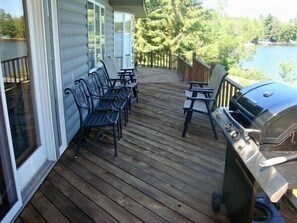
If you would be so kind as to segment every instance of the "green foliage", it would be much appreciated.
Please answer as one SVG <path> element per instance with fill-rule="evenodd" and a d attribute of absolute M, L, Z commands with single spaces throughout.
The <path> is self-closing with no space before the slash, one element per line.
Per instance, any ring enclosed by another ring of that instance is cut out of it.
<path fill-rule="evenodd" d="M 204 20 L 200 1 L 186 0 L 150 0 L 146 2 L 148 13 L 148 17 L 139 19 L 136 24 L 136 42 L 135 47 L 137 52 L 148 52 L 152 50 L 170 50 L 174 52 L 183 54 L 190 51 L 194 51 L 199 41 L 199 37 L 203 30 L 203 20 Z"/>
<path fill-rule="evenodd" d="M 257 70 L 244 70 L 239 68 L 235 68 L 233 67 L 234 68 L 229 69 L 228 73 L 231 75 L 236 76 L 247 79 L 251 80 L 260 81 L 268 80 L 268 78 L 261 72 Z"/>
<path fill-rule="evenodd" d="M 274 16 L 270 15 L 259 20 L 251 19 L 246 17 L 232 18 L 223 15 L 225 0 L 220 1 L 219 12 L 212 9 L 207 10 L 203 8 L 200 0 L 146 0 L 148 15 L 147 17 L 138 19 L 136 25 L 135 48 L 136 52 L 164 51 L 165 50 L 182 56 L 191 62 L 193 52 L 201 59 L 209 64 L 221 63 L 227 67 L 227 69 L 238 66 L 240 61 L 248 59 L 252 56 L 255 51 L 255 46 L 252 44 L 256 44 L 261 40 L 281 41 L 284 42 L 296 41 L 297 29 L 297 17 L 288 24 L 283 24 L 277 20 Z M 248 77 L 259 78 L 259 75 L 254 72 Z"/>
<path fill-rule="evenodd" d="M 24 38 L 25 36 L 24 20 L 23 17 L 15 18 L 13 17 L 8 13 L 4 11 L 6 10 L 0 9 L 0 37 L 5 36 L 3 37 L 14 38 Z"/>
<path fill-rule="evenodd" d="M 289 82 L 293 82 L 297 81 L 297 75 L 296 71 L 297 67 L 292 61 L 286 61 L 279 64 L 280 75 L 284 81 Z"/>
<path fill-rule="evenodd" d="M 251 47 L 246 47 L 245 44 L 259 39 L 263 28 L 256 20 L 251 20 L 244 18 L 237 20 L 226 17 L 222 17 L 219 13 L 213 10 L 207 10 L 202 8 L 201 1 L 185 0 L 147 0 L 146 3 L 148 11 L 148 16 L 137 20 L 136 27 L 136 41 L 135 46 L 136 52 L 148 52 L 154 50 L 170 50 L 174 53 L 179 54 L 190 60 L 193 52 L 208 64 L 222 63 L 227 67 L 235 66 L 240 60 L 248 58 L 255 50 Z"/>
<path fill-rule="evenodd" d="M 297 18 L 294 19 L 287 23 L 282 23 L 275 17 L 271 15 L 269 15 L 261 20 L 264 28 L 264 34 L 263 38 L 272 42 L 277 42 L 288 43 L 291 41 L 296 41 L 297 39 Z"/>

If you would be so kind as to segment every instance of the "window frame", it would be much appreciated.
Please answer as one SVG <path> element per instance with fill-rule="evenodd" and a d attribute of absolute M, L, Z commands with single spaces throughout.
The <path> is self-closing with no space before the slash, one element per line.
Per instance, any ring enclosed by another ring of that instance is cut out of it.
<path fill-rule="evenodd" d="M 105 17 L 106 13 L 105 6 L 93 0 L 88 0 L 87 3 L 87 36 L 88 40 L 87 44 L 88 48 L 88 63 L 89 69 L 92 69 L 100 65 L 100 60 L 104 58 L 106 50 L 106 26 Z M 91 21 L 90 20 L 90 15 L 89 10 L 91 10 L 91 8 L 89 8 L 89 4 L 93 4 L 93 10 L 92 8 L 93 14 L 92 12 L 93 17 Z M 90 36 L 90 32 L 91 32 L 94 40 L 91 43 Z M 93 30 L 91 31 L 90 26 L 91 22 L 92 20 L 93 22 Z M 91 44 L 95 45 L 91 47 L 90 46 Z"/>

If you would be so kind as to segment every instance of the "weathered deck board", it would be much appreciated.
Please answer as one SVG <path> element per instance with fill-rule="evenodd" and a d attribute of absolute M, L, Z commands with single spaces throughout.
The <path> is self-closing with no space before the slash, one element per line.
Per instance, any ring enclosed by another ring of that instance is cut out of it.
<path fill-rule="evenodd" d="M 182 105 L 184 98 L 183 91 L 186 86 L 185 82 L 172 82 L 170 83 L 142 83 L 139 87 L 139 103 L 134 103 L 128 125 L 123 127 L 123 138 L 119 142 L 118 149 L 119 153 L 118 157 L 114 157 L 111 135 L 107 133 L 103 142 L 99 142 L 95 137 L 89 136 L 93 143 L 84 145 L 78 159 L 74 159 L 75 144 L 71 143 L 69 147 L 34 196 L 20 215 L 16 222 L 149 222 L 201 222 L 205 223 L 220 222 L 229 222 L 224 209 L 219 213 L 214 213 L 211 209 L 210 200 L 212 191 L 221 189 L 223 178 L 226 140 L 219 131 L 219 141 L 214 140 L 208 118 L 202 115 L 194 114 L 193 119 L 185 138 L 181 137 L 185 115 L 183 114 Z M 296 214 L 284 201 L 281 211 L 287 223 L 295 222 Z"/>

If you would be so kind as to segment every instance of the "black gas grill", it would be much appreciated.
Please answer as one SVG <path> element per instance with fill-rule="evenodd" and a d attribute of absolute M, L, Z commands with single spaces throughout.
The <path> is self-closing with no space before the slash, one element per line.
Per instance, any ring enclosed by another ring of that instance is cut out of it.
<path fill-rule="evenodd" d="M 284 194 L 288 189 L 297 188 L 297 172 L 293 169 L 297 167 L 297 163 L 295 160 L 297 157 L 297 88 L 282 83 L 272 82 L 265 82 L 252 85 L 243 89 L 234 96 L 230 102 L 229 108 L 219 108 L 213 113 L 213 117 L 223 132 L 227 139 L 227 147 L 223 191 L 223 196 L 222 198 L 233 222 L 251 222 L 256 202 L 256 197 L 260 190 L 266 194 L 271 202 L 277 202 Z"/>

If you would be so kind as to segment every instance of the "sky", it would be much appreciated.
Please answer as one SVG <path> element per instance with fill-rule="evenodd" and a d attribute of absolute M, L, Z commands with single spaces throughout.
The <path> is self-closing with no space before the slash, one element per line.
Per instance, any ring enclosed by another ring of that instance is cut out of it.
<path fill-rule="evenodd" d="M 224 12 L 228 15 L 234 17 L 243 16 L 247 16 L 251 18 L 257 18 L 261 15 L 268 16 L 266 15 L 271 14 L 276 17 L 283 22 L 287 22 L 297 16 L 297 0 L 203 0 L 204 6 L 213 8 L 217 8 L 218 2 L 226 2 L 226 7 Z M 0 7 L 14 16 L 19 16 L 23 14 L 22 7 L 22 0 L 0 0 Z"/>
<path fill-rule="evenodd" d="M 245 16 L 252 18 L 257 18 L 261 15 L 266 16 L 270 14 L 278 18 L 280 21 L 287 22 L 291 19 L 295 18 L 297 15 L 297 0 L 204 0 L 204 6 L 212 8 L 216 8 L 218 2 L 226 2 L 226 7 L 224 11 L 226 14 L 232 17 Z"/>
<path fill-rule="evenodd" d="M 17 17 L 21 15 L 23 15 L 23 13 L 22 0 L 0 0 L 0 9 L 4 9 L 5 11 L 9 13 L 13 16 Z"/>

